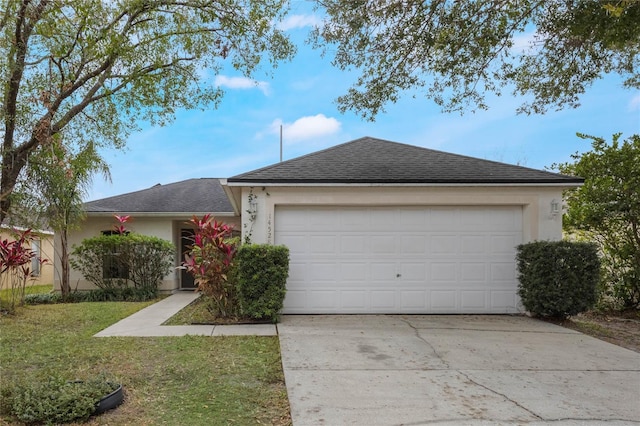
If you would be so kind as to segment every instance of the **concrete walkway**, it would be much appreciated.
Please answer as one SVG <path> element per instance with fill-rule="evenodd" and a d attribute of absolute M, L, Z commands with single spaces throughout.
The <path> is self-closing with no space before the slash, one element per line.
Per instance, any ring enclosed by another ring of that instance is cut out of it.
<path fill-rule="evenodd" d="M 299 316 L 285 315 L 278 327 L 283 366 L 294 426 L 339 425 L 386 426 L 397 425 L 548 425 L 640 425 L 640 354 L 552 324 L 520 316 L 458 315 L 445 316 L 399 315 Z"/>
<path fill-rule="evenodd" d="M 178 292 L 154 304 L 149 306 L 97 333 L 94 337 L 131 336 L 140 337 L 173 336 L 195 335 L 208 336 L 244 336 L 248 335 L 265 336 L 277 336 L 276 325 L 271 324 L 223 325 L 187 325 L 169 326 L 161 325 L 167 320 L 198 298 L 201 294 L 194 292 Z"/>

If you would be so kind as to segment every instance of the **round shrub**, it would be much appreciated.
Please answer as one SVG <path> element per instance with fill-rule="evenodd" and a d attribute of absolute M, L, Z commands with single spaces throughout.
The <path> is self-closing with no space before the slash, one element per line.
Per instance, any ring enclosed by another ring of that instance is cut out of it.
<path fill-rule="evenodd" d="M 566 318 L 587 310 L 594 306 L 597 299 L 597 288 L 600 278 L 600 262 L 595 244 L 583 242 L 557 241 L 537 241 L 518 246 L 517 263 L 519 274 L 518 278 L 520 282 L 518 293 L 525 308 L 533 314 L 541 317 Z"/>

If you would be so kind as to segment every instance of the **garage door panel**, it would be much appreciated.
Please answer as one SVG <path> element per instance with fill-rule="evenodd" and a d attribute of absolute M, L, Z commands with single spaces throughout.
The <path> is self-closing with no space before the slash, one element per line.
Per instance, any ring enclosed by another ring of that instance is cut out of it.
<path fill-rule="evenodd" d="M 513 282 L 516 278 L 516 268 L 514 263 L 510 262 L 505 262 L 503 263 L 495 263 L 491 264 L 491 273 L 490 280 L 494 282 L 506 281 L 507 282 Z"/>
<path fill-rule="evenodd" d="M 366 245 L 367 238 L 365 236 L 353 235 L 340 235 L 340 248 L 339 252 L 343 254 L 366 254 L 367 243 Z"/>
<path fill-rule="evenodd" d="M 334 255 L 338 247 L 337 242 L 338 236 L 334 235 L 314 235 L 309 238 L 309 252 L 312 254 L 329 254 Z"/>
<path fill-rule="evenodd" d="M 430 270 L 430 281 L 434 283 L 451 282 L 456 282 L 458 278 L 457 274 L 458 268 L 458 263 L 448 263 L 432 262 Z"/>
<path fill-rule="evenodd" d="M 400 243 L 400 252 L 404 254 L 422 254 L 426 253 L 427 249 L 427 239 L 425 235 L 405 235 L 399 237 Z"/>
<path fill-rule="evenodd" d="M 456 226 L 456 227 L 460 225 L 458 215 L 458 210 L 460 210 L 456 208 L 440 207 L 434 207 L 429 209 L 429 218 L 427 230 L 430 231 L 439 231 L 443 229 L 451 228 L 451 225 Z"/>
<path fill-rule="evenodd" d="M 396 242 L 396 237 L 393 235 L 372 235 L 369 237 L 370 245 L 370 252 L 373 254 L 377 254 L 396 255 L 397 251 Z"/>
<path fill-rule="evenodd" d="M 515 292 L 506 290 L 494 290 L 490 292 L 491 310 L 496 313 L 510 313 L 516 311 L 517 296 Z"/>
<path fill-rule="evenodd" d="M 287 306 L 287 309 L 294 312 L 302 312 L 308 310 L 307 297 L 306 299 L 307 290 L 302 290 L 288 289 L 284 301 L 284 305 Z"/>
<path fill-rule="evenodd" d="M 308 265 L 306 262 L 302 262 L 291 260 L 289 263 L 289 273 L 288 282 L 294 283 L 302 283 L 309 276 L 308 271 Z"/>
<path fill-rule="evenodd" d="M 338 278 L 337 270 L 333 262 L 314 262 L 307 265 L 307 272 L 308 276 L 312 277 L 313 282 L 323 283 L 321 282 L 336 282 Z M 305 277 L 305 282 L 309 278 Z"/>
<path fill-rule="evenodd" d="M 403 311 L 423 311 L 426 307 L 426 290 L 410 290 L 408 291 L 402 291 L 400 299 L 401 301 L 401 307 Z"/>
<path fill-rule="evenodd" d="M 457 256 L 459 252 L 459 236 L 456 234 L 452 234 L 444 235 L 440 234 L 436 234 L 431 236 L 430 253 L 433 255 L 452 255 Z"/>
<path fill-rule="evenodd" d="M 335 229 L 336 225 L 341 229 L 348 229 L 352 232 L 356 232 L 363 231 L 370 229 L 369 212 L 356 209 L 344 209 L 338 221 L 333 224 Z"/>
<path fill-rule="evenodd" d="M 514 253 L 517 245 L 520 244 L 520 239 L 512 234 L 505 235 L 496 235 L 491 235 L 490 240 L 489 248 L 492 254 L 499 254 L 501 253 L 510 255 Z"/>
<path fill-rule="evenodd" d="M 289 248 L 290 252 L 301 253 L 307 253 L 307 237 L 302 235 L 294 234 L 283 233 L 279 235 L 279 244 L 285 245 Z"/>
<path fill-rule="evenodd" d="M 366 311 L 368 308 L 368 299 L 366 290 L 362 290 L 356 291 L 350 290 L 352 291 L 340 291 L 340 300 L 341 298 L 340 306 L 343 310 Z"/>
<path fill-rule="evenodd" d="M 408 231 L 408 232 L 426 229 L 427 221 L 427 211 L 423 209 L 397 209 L 397 217 L 393 218 L 393 225 L 399 232 Z M 388 227 L 391 223 L 386 223 Z"/>
<path fill-rule="evenodd" d="M 338 292 L 335 290 L 312 290 L 308 292 L 308 297 L 307 301 L 312 309 L 324 309 L 328 310 L 335 309 L 337 305 L 338 299 Z"/>
<path fill-rule="evenodd" d="M 390 262 L 376 262 L 370 265 L 371 276 L 370 279 L 375 282 L 383 281 L 386 282 L 392 282 L 395 280 L 397 272 L 396 271 L 396 263 Z"/>
<path fill-rule="evenodd" d="M 357 285 L 361 285 L 366 286 L 368 282 L 369 270 L 369 264 L 365 262 L 343 262 L 338 265 L 340 272 L 340 279 L 346 286 Z"/>
<path fill-rule="evenodd" d="M 385 312 L 396 309 L 396 292 L 391 290 L 372 290 L 370 294 L 371 294 L 371 307 L 374 312 Z"/>
<path fill-rule="evenodd" d="M 424 283 L 427 278 L 427 265 L 423 262 L 407 263 L 406 261 L 398 266 L 399 273 L 400 277 L 395 277 L 405 281 L 416 281 L 420 283 Z"/>
<path fill-rule="evenodd" d="M 517 283 L 515 263 L 515 247 L 522 241 L 522 208 L 513 206 L 477 207 L 309 207 L 277 206 L 274 225 L 276 244 L 286 244 L 290 250 L 290 269 L 284 313 L 494 313 L 517 312 Z"/>
<path fill-rule="evenodd" d="M 487 248 L 487 240 L 486 236 L 482 235 L 464 235 L 460 237 L 461 254 L 465 256 L 476 255 L 485 255 Z"/>
<path fill-rule="evenodd" d="M 432 311 L 438 311 L 440 312 L 445 311 L 447 312 L 456 311 L 456 291 L 452 290 L 432 290 L 430 293 L 431 306 L 430 307 Z"/>
<path fill-rule="evenodd" d="M 461 309 L 467 311 L 485 310 L 487 306 L 487 292 L 483 290 L 461 290 L 460 295 L 461 305 Z"/>
<path fill-rule="evenodd" d="M 487 280 L 487 265 L 484 263 L 462 263 L 460 266 L 460 280 L 466 283 L 470 282 L 474 282 L 485 283 Z"/>

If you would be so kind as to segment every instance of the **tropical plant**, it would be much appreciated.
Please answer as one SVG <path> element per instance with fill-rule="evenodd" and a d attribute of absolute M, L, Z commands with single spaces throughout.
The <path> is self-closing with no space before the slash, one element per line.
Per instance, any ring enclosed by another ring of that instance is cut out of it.
<path fill-rule="evenodd" d="M 10 293 L 9 305 L 0 308 L 10 312 L 14 311 L 17 305 L 24 303 L 26 285 L 31 276 L 31 263 L 36 255 L 30 247 L 30 244 L 33 239 L 31 230 L 14 231 L 15 239 L 5 239 L 0 241 L 0 290 L 5 289 Z M 39 262 L 43 263 L 47 260 L 38 259 Z"/>
<path fill-rule="evenodd" d="M 190 250 L 185 256 L 183 265 L 189 273 L 193 275 L 198 289 L 205 296 L 211 299 L 215 313 L 222 317 L 228 317 L 237 315 L 238 307 L 235 284 L 228 278 L 233 266 L 233 262 L 236 251 L 237 241 L 232 238 L 232 226 L 217 221 L 208 214 L 199 219 L 195 215 L 190 221 L 195 227 L 195 232 Z"/>

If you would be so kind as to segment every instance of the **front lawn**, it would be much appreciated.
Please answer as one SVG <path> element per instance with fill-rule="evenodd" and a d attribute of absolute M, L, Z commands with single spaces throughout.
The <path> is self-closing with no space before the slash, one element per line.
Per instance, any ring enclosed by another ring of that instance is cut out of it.
<path fill-rule="evenodd" d="M 27 285 L 25 288 L 25 295 L 44 293 L 48 293 L 53 290 L 53 286 L 49 284 L 50 285 Z M 0 308 L 9 305 L 12 297 L 12 292 L 16 292 L 17 295 L 21 291 L 18 289 L 11 289 L 5 288 L 0 291 Z M 16 298 L 16 302 L 20 301 Z"/>
<path fill-rule="evenodd" d="M 89 425 L 165 424 L 211 425 L 222 424 L 263 424 L 290 425 L 289 409 L 281 364 L 277 337 L 210 337 L 198 336 L 147 338 L 120 337 L 94 338 L 93 334 L 152 303 L 111 302 L 95 303 L 86 303 L 28 306 L 18 310 L 15 316 L 0 316 L 0 378 L 3 389 L 16 381 L 35 383 L 52 375 L 61 376 L 68 380 L 85 380 L 101 375 L 122 383 L 125 390 L 125 403 L 115 410 L 91 419 Z M 0 418 L 0 424 L 13 424 L 6 416 Z"/>

